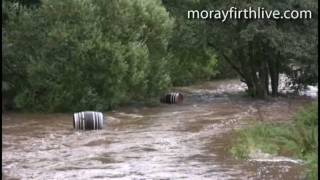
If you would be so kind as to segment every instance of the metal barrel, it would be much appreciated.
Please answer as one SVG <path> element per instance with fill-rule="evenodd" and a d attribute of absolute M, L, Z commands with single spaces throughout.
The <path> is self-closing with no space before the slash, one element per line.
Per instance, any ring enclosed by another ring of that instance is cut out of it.
<path fill-rule="evenodd" d="M 181 93 L 173 92 L 171 93 L 169 93 L 161 97 L 160 100 L 161 103 L 174 104 L 178 104 L 183 102 L 183 95 Z"/>
<path fill-rule="evenodd" d="M 85 112 L 80 112 L 74 113 L 73 118 L 73 125 L 74 129 L 81 130 L 92 130 L 103 129 L 104 119 L 103 113 L 99 112 L 89 111 L 83 111 Z"/>

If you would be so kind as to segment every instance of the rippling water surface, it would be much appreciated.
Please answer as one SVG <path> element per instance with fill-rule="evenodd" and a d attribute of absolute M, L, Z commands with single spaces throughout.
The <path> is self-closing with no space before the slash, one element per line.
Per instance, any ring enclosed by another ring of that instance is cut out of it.
<path fill-rule="evenodd" d="M 289 119 L 297 109 L 310 101 L 306 98 L 279 98 L 266 101 L 250 100 L 239 95 L 245 88 L 237 81 L 232 80 L 223 82 L 211 82 L 195 86 L 178 88 L 185 96 L 185 102 L 180 105 L 162 105 L 158 107 L 128 107 L 105 113 L 106 118 L 105 129 L 97 131 L 76 131 L 72 129 L 72 114 L 25 114 L 7 113 L 3 114 L 2 127 L 3 132 L 2 145 L 2 167 L 3 179 L 157 179 L 286 179 L 290 180 L 298 179 L 304 169 L 303 165 L 287 160 L 270 161 L 264 160 L 241 161 L 233 158 L 229 153 L 230 143 L 233 137 L 233 130 L 247 125 L 251 120 L 266 121 L 279 121 Z"/>

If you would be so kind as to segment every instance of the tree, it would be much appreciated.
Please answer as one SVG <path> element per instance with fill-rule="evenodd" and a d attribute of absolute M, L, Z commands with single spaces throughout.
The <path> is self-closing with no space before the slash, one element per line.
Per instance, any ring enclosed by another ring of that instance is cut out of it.
<path fill-rule="evenodd" d="M 104 110 L 110 109 L 122 103 L 141 98 L 150 98 L 143 95 L 155 96 L 164 91 L 171 83 L 166 71 L 167 61 L 166 57 L 167 45 L 167 40 L 170 36 L 171 32 L 172 21 L 166 11 L 161 5 L 160 1 L 131 0 L 111 1 L 59 0 L 55 1 L 43 0 L 39 9 L 32 9 L 24 8 L 16 9 L 12 6 L 8 6 L 10 20 L 7 26 L 8 31 L 4 41 L 7 46 L 4 58 L 3 74 L 6 80 L 14 87 L 15 101 L 18 107 L 22 109 L 48 111 L 74 111 L 87 109 Z"/>
<path fill-rule="evenodd" d="M 203 80 L 210 80 L 219 77 L 230 77 L 234 76 L 232 69 L 223 62 L 218 60 L 215 53 L 211 48 L 208 48 L 206 40 L 206 28 L 200 28 L 205 26 L 205 22 L 187 20 L 186 13 L 190 8 L 195 6 L 195 1 L 187 0 L 189 1 L 175 1 L 163 0 L 163 3 L 169 12 L 175 19 L 174 34 L 169 43 L 169 50 L 171 57 L 170 61 L 171 67 L 171 77 L 174 85 L 188 85 Z"/>
<path fill-rule="evenodd" d="M 314 16 L 312 20 L 298 20 L 294 21 L 284 20 L 247 20 L 243 19 L 237 20 L 230 20 L 225 23 L 214 21 L 207 21 L 207 27 L 211 29 L 209 36 L 208 44 L 216 49 L 220 57 L 228 61 L 246 82 L 250 95 L 262 98 L 269 94 L 269 76 L 271 81 L 272 95 L 277 95 L 279 74 L 281 72 L 291 73 L 292 69 L 288 68 L 291 58 L 295 61 L 301 57 L 302 52 L 307 52 L 304 57 L 309 59 L 304 64 L 312 64 L 317 58 L 311 55 L 316 53 L 315 44 L 317 44 L 317 36 L 314 32 L 317 28 L 317 11 L 313 3 L 306 3 L 302 1 L 273 2 L 275 1 L 249 1 L 233 2 L 217 1 L 214 3 L 203 2 L 208 4 L 208 8 L 214 7 L 220 9 L 226 9 L 230 6 L 234 6 L 240 9 L 250 7 L 254 8 L 261 7 L 267 7 L 271 9 L 277 9 L 281 10 L 292 9 L 312 9 Z M 309 39 L 309 46 L 302 46 L 301 40 L 305 41 Z M 298 47 L 304 47 L 297 52 Z M 229 36 L 220 36 L 224 33 Z M 310 29 L 310 24 L 313 24 Z M 301 35 L 297 36 L 298 32 Z"/>
<path fill-rule="evenodd" d="M 251 96 L 263 98 L 270 94 L 276 96 L 278 92 L 279 73 L 285 73 L 289 75 L 293 73 L 292 64 L 297 65 L 303 73 L 298 79 L 291 75 L 297 83 L 303 84 L 317 81 L 317 41 L 318 37 L 316 32 L 318 27 L 317 15 L 317 1 L 312 1 L 300 0 L 294 1 L 288 0 L 284 2 L 266 1 L 230 1 L 190 0 L 182 2 L 177 0 L 175 1 L 169 1 L 163 0 L 169 8 L 180 6 L 185 7 L 182 13 L 187 19 L 187 10 L 228 10 L 232 7 L 237 7 L 237 9 L 265 7 L 269 10 L 276 9 L 282 11 L 290 9 L 296 9 L 298 10 L 307 9 L 312 11 L 313 16 L 311 20 L 281 20 L 267 19 L 263 20 L 229 19 L 223 23 L 219 20 L 191 20 L 197 22 L 198 28 L 202 30 L 200 39 L 205 48 L 212 48 L 218 56 L 218 59 L 227 61 L 246 83 L 248 87 L 248 91 Z M 271 92 L 269 92 L 269 84 L 271 81 Z"/>

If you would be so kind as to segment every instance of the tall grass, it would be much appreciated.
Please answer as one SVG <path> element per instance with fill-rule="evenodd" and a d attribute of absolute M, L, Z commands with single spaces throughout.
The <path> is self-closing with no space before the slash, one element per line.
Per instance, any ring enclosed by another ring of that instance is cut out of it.
<path fill-rule="evenodd" d="M 260 151 L 267 153 L 292 157 L 304 160 L 309 166 L 308 179 L 317 179 L 318 175 L 317 165 L 318 161 L 318 104 L 315 103 L 298 112 L 295 116 L 293 123 L 258 123 L 249 128 L 240 130 L 236 133 L 238 138 L 235 138 L 234 146 L 231 149 L 231 153 L 237 158 L 244 159 L 248 159 L 251 154 Z"/>

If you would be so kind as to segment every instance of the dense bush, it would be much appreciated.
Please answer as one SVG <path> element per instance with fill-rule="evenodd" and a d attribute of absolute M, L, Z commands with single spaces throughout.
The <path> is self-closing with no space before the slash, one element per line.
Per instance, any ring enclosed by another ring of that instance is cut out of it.
<path fill-rule="evenodd" d="M 6 31 L 4 37 L 5 51 L 3 65 L 3 80 L 8 83 L 14 92 L 16 105 L 22 109 L 48 111 L 71 111 L 87 109 L 104 110 L 109 109 L 121 103 L 125 103 L 133 99 L 140 99 L 146 96 L 156 96 L 170 86 L 170 80 L 168 67 L 167 46 L 173 23 L 165 9 L 161 5 L 160 1 L 136 0 L 104 1 L 70 0 L 71 1 L 58 0 L 54 1 L 44 0 L 38 9 L 29 9 L 17 4 L 7 3 L 5 8 L 9 17 L 5 27 Z"/>

